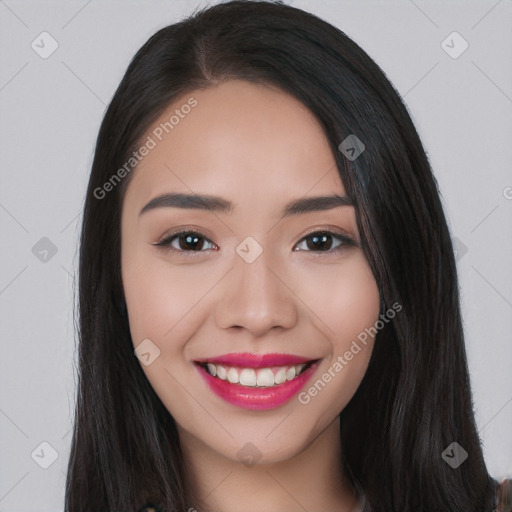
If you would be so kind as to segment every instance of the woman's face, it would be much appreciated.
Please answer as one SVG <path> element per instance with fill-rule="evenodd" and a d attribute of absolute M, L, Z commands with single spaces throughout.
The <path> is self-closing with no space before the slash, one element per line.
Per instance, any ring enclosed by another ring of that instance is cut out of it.
<path fill-rule="evenodd" d="M 379 319 L 379 292 L 361 247 L 353 205 L 312 198 L 346 196 L 332 152 L 317 119 L 296 99 L 272 88 L 234 79 L 209 89 L 193 91 L 171 104 L 140 141 L 147 148 L 129 183 L 122 210 L 122 276 L 133 343 L 147 378 L 177 424 L 181 437 L 235 461 L 251 455 L 266 463 L 286 460 L 304 449 L 334 422 L 355 392 L 365 374 L 374 340 L 364 332 Z M 216 200 L 172 200 L 169 194 L 202 195 Z"/>

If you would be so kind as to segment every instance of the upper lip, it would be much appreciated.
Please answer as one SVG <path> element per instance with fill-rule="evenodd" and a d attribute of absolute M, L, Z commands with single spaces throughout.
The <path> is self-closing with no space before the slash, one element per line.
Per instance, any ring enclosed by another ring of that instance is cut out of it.
<path fill-rule="evenodd" d="M 286 354 L 272 353 L 268 354 L 246 353 L 231 353 L 215 357 L 195 360 L 195 362 L 205 364 L 203 363 L 223 364 L 229 366 L 238 366 L 250 368 L 262 368 L 266 367 L 291 365 L 305 363 L 316 360 L 313 359 L 291 354 Z"/>

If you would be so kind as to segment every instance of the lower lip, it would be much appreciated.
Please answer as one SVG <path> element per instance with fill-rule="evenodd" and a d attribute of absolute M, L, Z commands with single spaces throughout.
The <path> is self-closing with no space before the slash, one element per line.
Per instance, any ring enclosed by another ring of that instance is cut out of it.
<path fill-rule="evenodd" d="M 200 373 L 206 381 L 211 390 L 221 398 L 233 405 L 250 410 L 267 410 L 276 408 L 282 405 L 288 401 L 302 389 L 313 374 L 318 364 L 318 360 L 296 378 L 274 387 L 246 387 L 239 384 L 233 384 L 212 376 L 206 369 L 199 365 L 196 365 Z"/>

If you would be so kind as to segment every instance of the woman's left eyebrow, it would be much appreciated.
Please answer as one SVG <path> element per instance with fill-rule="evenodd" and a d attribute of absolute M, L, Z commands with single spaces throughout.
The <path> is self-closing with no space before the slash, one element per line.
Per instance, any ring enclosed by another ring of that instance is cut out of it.
<path fill-rule="evenodd" d="M 139 216 L 146 212 L 157 208 L 168 207 L 172 207 L 186 209 L 196 209 L 231 214 L 235 205 L 231 202 L 218 196 L 208 195 L 177 193 L 168 193 L 156 197 L 150 200 L 140 211 Z M 288 203 L 281 211 L 281 218 L 287 217 L 293 215 L 303 214 L 316 211 L 321 211 L 343 206 L 354 206 L 352 201 L 348 196 L 333 195 L 309 197 L 297 199 Z"/>

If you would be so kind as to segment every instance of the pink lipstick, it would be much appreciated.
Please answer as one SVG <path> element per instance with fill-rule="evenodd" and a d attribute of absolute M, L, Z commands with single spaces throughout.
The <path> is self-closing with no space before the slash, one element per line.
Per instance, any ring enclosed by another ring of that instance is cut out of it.
<path fill-rule="evenodd" d="M 285 354 L 265 354 L 233 353 L 217 357 L 208 358 L 195 361 L 197 369 L 211 390 L 221 398 L 234 405 L 251 410 L 266 410 L 276 408 L 287 402 L 302 389 L 313 374 L 320 360 Z"/>

